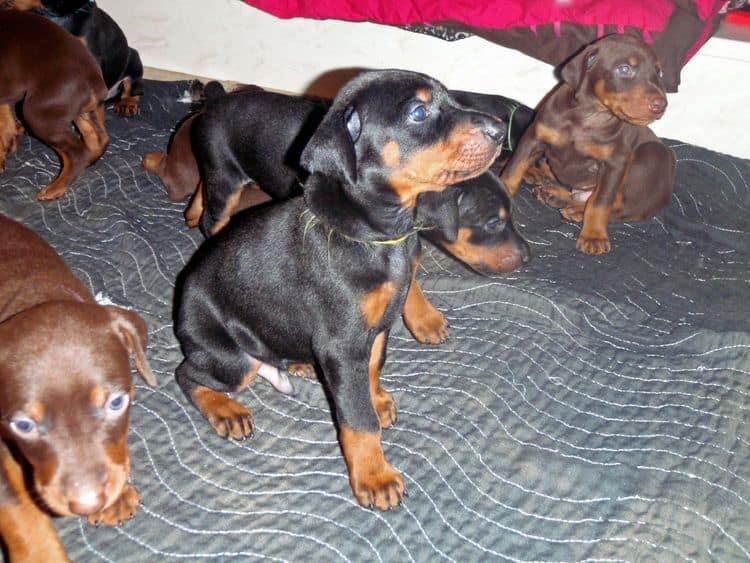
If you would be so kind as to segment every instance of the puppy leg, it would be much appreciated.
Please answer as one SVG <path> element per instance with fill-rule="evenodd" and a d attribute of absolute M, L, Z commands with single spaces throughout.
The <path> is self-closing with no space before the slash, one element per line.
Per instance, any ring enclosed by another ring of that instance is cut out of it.
<path fill-rule="evenodd" d="M 190 229 L 198 226 L 204 211 L 204 193 L 203 182 L 199 182 L 189 204 L 184 213 L 185 220 L 186 224 Z"/>
<path fill-rule="evenodd" d="M 37 198 L 41 200 L 51 200 L 61 197 L 65 192 L 69 183 L 73 182 L 92 160 L 93 155 L 82 140 L 73 132 L 72 124 L 80 115 L 70 115 L 69 107 L 44 106 L 31 99 L 26 101 L 24 109 L 24 115 L 31 130 L 38 138 L 55 150 L 61 161 L 61 169 L 57 178 L 37 194 Z"/>
<path fill-rule="evenodd" d="M 135 49 L 130 48 L 125 73 L 126 77 L 122 84 L 122 86 L 120 98 L 114 107 L 115 113 L 121 116 L 133 116 L 138 112 L 140 100 L 143 93 L 143 68 L 139 54 Z"/>
<path fill-rule="evenodd" d="M 349 481 L 355 497 L 362 506 L 386 510 L 401 504 L 405 493 L 404 477 L 385 459 L 381 441 L 381 424 L 390 424 L 395 418 L 395 404 L 391 396 L 380 388 L 379 380 L 387 333 L 383 332 L 376 337 L 369 351 L 356 349 L 351 342 L 326 339 L 323 349 L 316 347 L 316 354 L 333 399 L 339 425 L 339 440 L 349 473 Z"/>
<path fill-rule="evenodd" d="M 438 344 L 446 340 L 449 334 L 448 327 L 448 322 L 444 315 L 426 298 L 416 278 L 417 262 L 413 269 L 412 278 L 403 310 L 403 321 L 416 340 L 423 343 Z"/>
<path fill-rule="evenodd" d="M 178 367 L 175 374 L 177 382 L 185 394 L 219 435 L 224 438 L 243 439 L 253 435 L 254 425 L 252 413 L 246 407 L 222 392 L 196 383 L 196 381 L 211 379 L 212 374 L 222 374 L 221 370 L 227 366 L 217 365 L 213 368 L 205 369 L 199 368 L 191 362 L 190 358 L 186 358 Z M 258 370 L 255 366 L 255 371 L 248 372 L 246 377 L 254 377 Z M 218 381 L 217 386 L 223 387 Z"/>
<path fill-rule="evenodd" d="M 0 172 L 4 171 L 6 156 L 15 152 L 17 145 L 17 136 L 23 133 L 23 127 L 16 120 L 10 104 L 4 104 L 0 106 Z"/>
<path fill-rule="evenodd" d="M 529 168 L 535 165 L 538 160 L 544 153 L 544 145 L 537 137 L 535 124 L 532 124 L 524 133 L 515 152 L 513 154 L 501 173 L 500 178 L 506 186 L 511 196 L 515 195 L 519 188 L 521 183 Z"/>
<path fill-rule="evenodd" d="M 99 159 L 106 149 L 109 142 L 109 138 L 104 123 L 104 108 L 101 103 L 95 108 L 82 114 L 74 120 L 74 122 L 82 136 L 85 145 L 90 155 L 88 165 Z"/>
<path fill-rule="evenodd" d="M 6 549 L 9 563 L 21 562 L 26 563 L 53 563 L 69 561 L 64 548 L 50 519 L 34 502 L 28 492 L 22 469 L 14 460 L 5 446 L 0 443 L 0 538 Z"/>
<path fill-rule="evenodd" d="M 668 205 L 672 196 L 676 164 L 674 152 L 660 142 L 650 142 L 639 146 L 634 152 L 623 186 L 623 199 L 622 206 L 613 208 L 612 220 L 621 221 L 639 221 L 653 217 L 662 209 Z"/>

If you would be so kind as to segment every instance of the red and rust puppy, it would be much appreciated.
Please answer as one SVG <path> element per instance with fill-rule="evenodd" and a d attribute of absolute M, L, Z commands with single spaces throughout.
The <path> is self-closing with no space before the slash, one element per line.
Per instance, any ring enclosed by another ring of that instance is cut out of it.
<path fill-rule="evenodd" d="M 88 166 L 102 155 L 109 141 L 104 122 L 104 100 L 108 94 L 98 64 L 83 44 L 65 30 L 43 17 L 35 14 L 8 9 L 0 9 L 0 115 L 0 168 L 15 143 L 9 138 L 18 132 L 11 106 L 22 100 L 23 123 L 30 132 L 55 150 L 61 161 L 61 170 L 57 178 L 37 194 L 38 199 L 47 200 L 62 196 L 71 182 Z"/>
<path fill-rule="evenodd" d="M 535 194 L 540 201 L 560 209 L 566 219 L 583 223 L 576 247 L 587 254 L 607 253 L 611 248 L 608 232 L 608 221 L 638 221 L 652 217 L 670 202 L 674 180 L 676 160 L 673 152 L 661 142 L 647 126 L 665 113 L 667 102 L 661 78 L 661 67 L 652 49 L 639 39 L 628 35 L 610 35 L 588 46 L 561 68 L 563 82 L 543 101 L 532 124 L 525 132 L 518 147 L 500 176 L 514 195 L 529 169 L 534 169 Z"/>
<path fill-rule="evenodd" d="M 125 34 L 116 22 L 92 0 L 26 0 L 24 4 L 33 8 L 34 12 L 44 16 L 59 25 L 79 39 L 91 52 L 99 64 L 108 90 L 108 99 L 118 98 L 113 111 L 122 116 L 136 115 L 143 92 L 143 68 L 138 52 L 129 46 Z"/>
<path fill-rule="evenodd" d="M 220 435 L 243 438 L 253 432 L 251 411 L 223 393 L 240 389 L 257 375 L 287 367 L 291 363 L 316 363 L 331 397 L 341 445 L 354 495 L 360 504 L 386 510 L 401 503 L 405 489 L 403 476 L 384 458 L 380 430 L 396 422 L 396 401 L 379 383 L 390 328 L 402 310 L 420 251 L 414 213 L 419 194 L 438 190 L 485 172 L 499 154 L 506 126 L 494 117 L 459 106 L 440 83 L 424 75 L 405 71 L 389 70 L 365 73 L 346 83 L 301 154 L 301 165 L 310 172 L 301 197 L 245 211 L 201 246 L 180 276 L 176 297 L 175 330 L 185 357 L 175 373 L 181 389 Z M 214 224 L 210 218 L 205 226 L 210 233 Z"/>
<path fill-rule="evenodd" d="M 144 353 L 147 339 L 146 325 L 138 315 L 119 307 L 98 305 L 84 284 L 72 274 L 60 256 L 38 235 L 17 222 L 0 215 L 0 347 L 0 503 L 0 534 L 12 562 L 34 556 L 47 561 L 59 560 L 41 549 L 57 555 L 62 549 L 45 512 L 86 516 L 90 522 L 114 525 L 135 514 L 140 498 L 135 488 L 127 482 L 129 471 L 127 440 L 130 406 L 134 391 L 129 359 L 132 354 L 139 373 L 151 386 L 156 383 Z"/>

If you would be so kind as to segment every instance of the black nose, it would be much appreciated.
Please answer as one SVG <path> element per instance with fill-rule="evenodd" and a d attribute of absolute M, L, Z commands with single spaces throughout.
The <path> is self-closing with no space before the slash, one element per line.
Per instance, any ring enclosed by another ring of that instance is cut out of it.
<path fill-rule="evenodd" d="M 648 100 L 648 106 L 650 111 L 655 114 L 663 114 L 667 106 L 667 101 L 665 97 L 661 96 L 651 96 Z"/>
<path fill-rule="evenodd" d="M 484 133 L 489 138 L 497 145 L 501 145 L 505 138 L 507 127 L 504 122 L 490 115 L 481 113 L 476 113 L 476 117 L 472 120 Z"/>

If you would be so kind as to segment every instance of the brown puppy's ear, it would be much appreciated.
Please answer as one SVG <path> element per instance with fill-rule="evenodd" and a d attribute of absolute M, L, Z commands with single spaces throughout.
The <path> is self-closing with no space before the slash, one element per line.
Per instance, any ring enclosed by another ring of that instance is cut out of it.
<path fill-rule="evenodd" d="M 301 165 L 311 174 L 320 174 L 337 178 L 349 184 L 355 184 L 357 175 L 356 156 L 354 145 L 360 136 L 362 126 L 360 116 L 356 108 L 351 104 L 342 110 L 332 107 L 305 147 L 300 158 Z"/>
<path fill-rule="evenodd" d="M 560 72 L 562 80 L 577 90 L 582 82 L 586 72 L 592 68 L 599 56 L 599 48 L 595 46 L 588 46 L 570 59 L 563 65 Z"/>
<path fill-rule="evenodd" d="M 148 332 L 145 322 L 140 316 L 133 312 L 116 306 L 106 306 L 112 318 L 112 328 L 130 354 L 132 354 L 134 359 L 136 368 L 140 375 L 149 386 L 156 387 L 157 383 L 146 357 L 145 352 L 148 339 Z"/>

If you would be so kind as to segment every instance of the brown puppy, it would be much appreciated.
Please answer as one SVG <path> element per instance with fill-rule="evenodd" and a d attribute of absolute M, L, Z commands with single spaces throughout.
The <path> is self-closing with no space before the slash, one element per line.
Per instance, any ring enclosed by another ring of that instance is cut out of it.
<path fill-rule="evenodd" d="M 104 100 L 108 94 L 98 64 L 83 44 L 61 27 L 39 15 L 13 10 L 0 9 L 0 129 L 0 171 L 7 155 L 15 149 L 15 137 L 19 131 L 12 113 L 11 106 L 23 100 L 23 121 L 32 134 L 54 149 L 60 158 L 62 166 L 60 173 L 54 182 L 42 189 L 37 196 L 41 200 L 55 199 L 63 195 L 67 187 L 83 170 L 102 155 L 109 141 L 104 122 Z"/>
<path fill-rule="evenodd" d="M 92 523 L 116 524 L 134 514 L 141 497 L 128 481 L 129 467 L 127 439 L 130 405 L 134 391 L 129 359 L 132 353 L 139 373 L 150 386 L 156 383 L 144 353 L 147 339 L 146 324 L 137 314 L 119 307 L 98 305 L 85 285 L 73 275 L 59 255 L 39 236 L 19 223 L 0 215 L 0 358 L 0 521 L 0 533 L 11 561 L 24 560 L 31 554 L 41 560 L 58 560 L 62 549 L 44 510 L 61 515 L 83 515 Z M 31 498 L 39 499 L 44 506 L 38 506 Z"/>
<path fill-rule="evenodd" d="M 639 39 L 628 35 L 610 35 L 590 45 L 568 62 L 561 70 L 563 82 L 543 101 L 534 121 L 524 134 L 519 145 L 501 176 L 512 195 L 517 191 L 522 179 L 536 184 L 535 193 L 540 201 L 560 209 L 566 219 L 584 223 L 576 247 L 587 254 L 605 253 L 611 250 L 607 229 L 608 221 L 637 221 L 652 217 L 670 201 L 673 187 L 676 161 L 673 152 L 661 142 L 647 126 L 665 113 L 667 102 L 661 78 L 661 67 L 652 49 Z M 536 176 L 532 179 L 526 175 L 532 167 Z"/>

